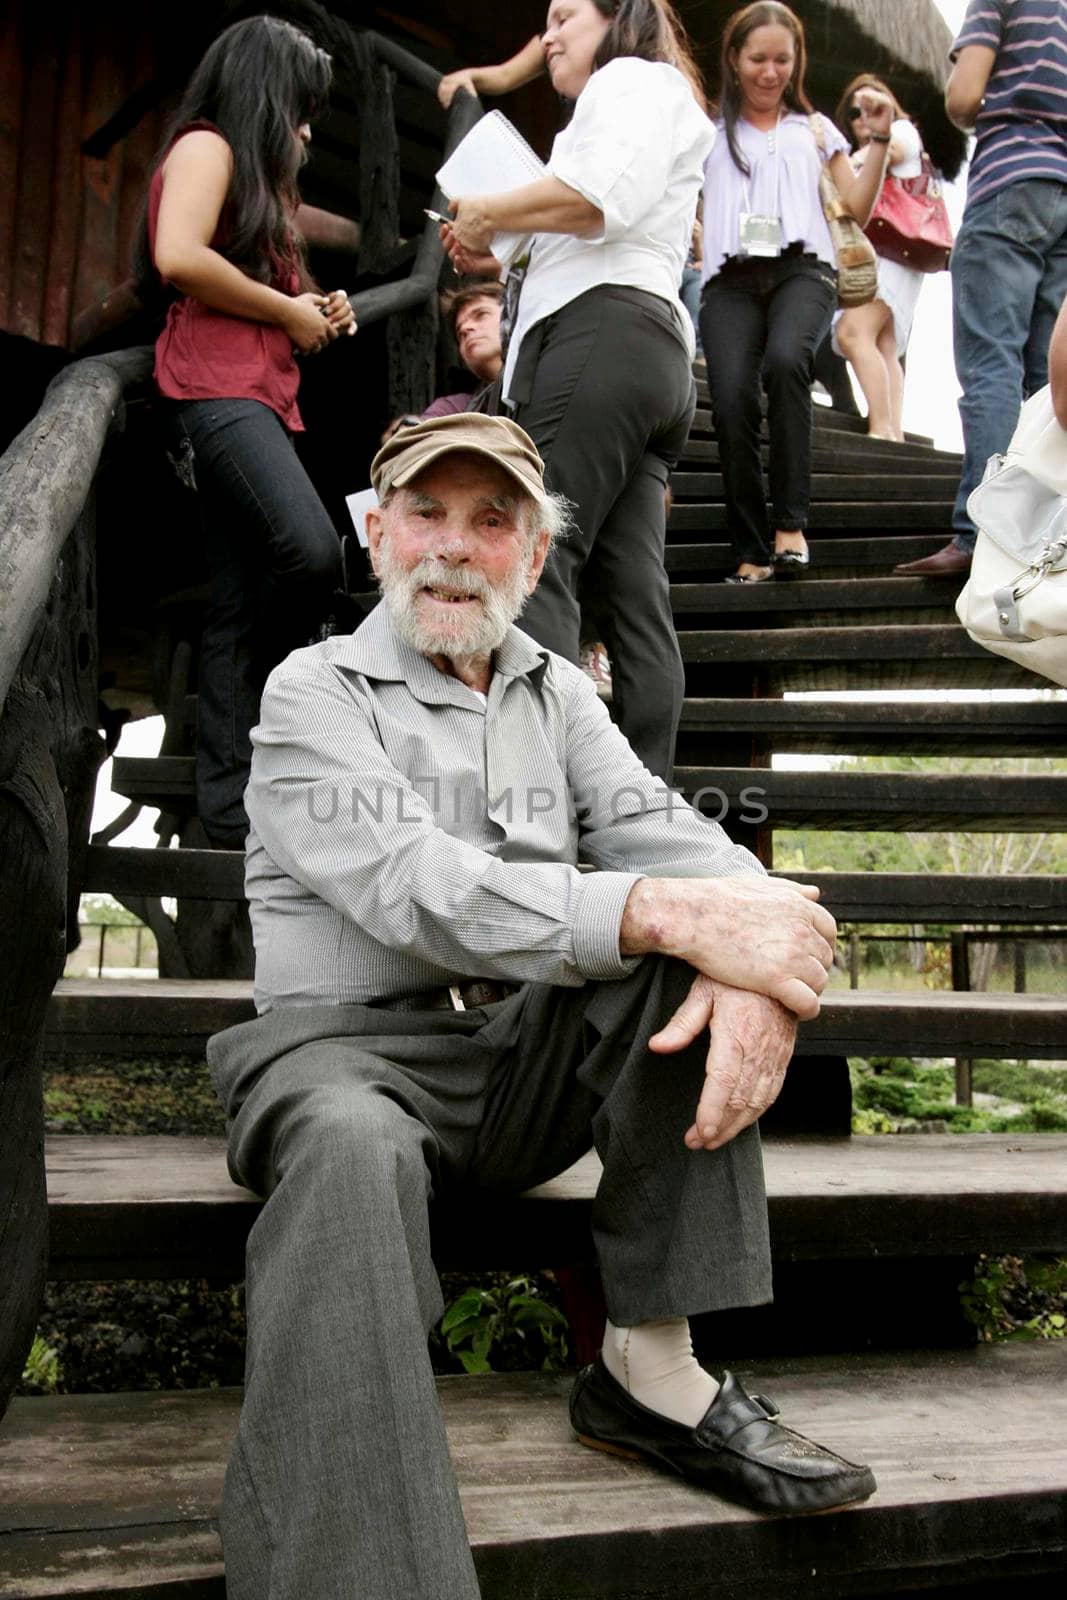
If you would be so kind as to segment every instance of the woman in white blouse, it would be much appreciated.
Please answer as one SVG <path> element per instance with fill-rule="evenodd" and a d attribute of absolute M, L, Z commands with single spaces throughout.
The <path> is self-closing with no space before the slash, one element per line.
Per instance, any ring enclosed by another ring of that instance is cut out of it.
<path fill-rule="evenodd" d="M 902 415 L 904 379 L 902 359 L 906 351 L 917 302 L 924 274 L 913 268 L 879 256 L 877 297 L 867 305 L 846 309 L 835 321 L 833 347 L 850 362 L 868 402 L 868 434 L 885 439 L 903 440 Z M 893 107 L 889 149 L 889 176 L 908 179 L 922 174 L 922 148 L 919 132 L 885 84 L 868 73 L 852 79 L 841 97 L 835 117 L 854 147 L 853 165 L 859 170 L 873 149 L 865 107 L 858 97 L 862 89 L 873 89 L 889 97 Z"/>
<path fill-rule="evenodd" d="M 546 463 L 546 483 L 575 502 L 575 529 L 554 553 L 520 623 L 535 639 L 574 661 L 578 660 L 581 591 L 588 609 L 595 610 L 612 661 L 614 717 L 651 771 L 670 781 L 684 682 L 663 560 L 668 474 L 686 440 L 695 404 L 693 327 L 678 297 L 706 155 L 714 138 L 680 25 L 666 0 L 552 0 L 542 41 L 548 73 L 556 91 L 574 103 L 573 116 L 555 141 L 544 179 L 507 193 L 453 201 L 453 223 L 442 231 L 454 263 L 463 272 L 485 270 L 488 243 L 497 232 L 533 234 L 504 370 L 502 391 L 514 417 L 533 437 Z"/>
<path fill-rule="evenodd" d="M 814 114 L 804 87 L 805 49 L 802 23 L 787 5 L 761 0 L 733 14 L 724 32 L 719 134 L 706 166 L 704 194 L 704 280 L 700 322 L 737 571 L 725 581 L 745 584 L 799 573 L 810 561 L 805 537 L 810 495 L 812 374 L 815 352 L 829 328 L 836 301 L 836 262 L 818 191 L 821 164 L 825 160 L 848 208 L 862 225 L 867 220 L 884 176 L 892 108 L 887 96 L 862 90 L 873 153 L 858 175 L 850 168 L 843 136 L 826 117 Z M 769 522 L 760 455 L 761 383 L 767 392 L 771 518 Z"/>

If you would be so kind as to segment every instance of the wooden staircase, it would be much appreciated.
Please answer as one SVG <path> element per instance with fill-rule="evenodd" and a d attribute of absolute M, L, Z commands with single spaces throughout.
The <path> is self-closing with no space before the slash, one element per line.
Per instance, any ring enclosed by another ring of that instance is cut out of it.
<path fill-rule="evenodd" d="M 943 1590 L 960 1595 L 1044 1595 L 1067 1564 L 1067 1344 L 973 1347 L 957 1310 L 956 1287 L 979 1253 L 1067 1251 L 1067 1135 L 768 1139 L 766 1161 L 778 1305 L 745 1321 L 711 1318 L 700 1347 L 782 1402 L 790 1423 L 875 1468 L 880 1492 L 865 1506 L 812 1518 L 758 1517 L 640 1467 L 577 1447 L 566 1421 L 567 1380 L 537 1374 L 441 1380 L 439 1386 L 485 1600 L 692 1597 L 697 1600 L 822 1600 Z M 891 577 L 893 563 L 933 551 L 946 541 L 959 460 L 916 440 L 897 446 L 865 440 L 853 419 L 817 411 L 811 576 L 745 590 L 716 582 L 731 565 L 715 443 L 703 408 L 675 480 L 668 557 L 688 687 L 679 745 L 678 785 L 769 854 L 775 828 L 1061 830 L 1067 823 L 1067 777 L 1015 777 L 995 771 L 997 757 L 1064 753 L 1067 729 L 1062 703 L 784 700 L 786 690 L 1039 687 L 1039 680 L 971 645 L 952 616 L 953 584 Z M 218 1597 L 224 1592 L 216 1519 L 222 1472 L 241 1396 L 225 1390 L 16 1400 L 0 1430 L 0 1596 Z M 58 1279 L 237 1277 L 258 1200 L 228 1181 L 219 1139 L 63 1137 L 47 1140 L 52 1276 Z M 1067 1057 L 1062 996 L 834 991 L 800 1038 L 798 1073 L 832 1055 Z M 153 1055 L 200 1050 L 208 1033 L 252 1014 L 248 982 L 176 979 L 128 983 L 60 982 L 46 1022 L 51 1049 Z M 1067 878 L 802 873 L 848 923 L 1067 925 Z M 594 1157 L 512 1204 L 434 1215 L 438 1262 L 467 1269 L 539 1267 L 587 1260 Z M 242 894 L 240 857 L 198 850 L 133 850 L 90 848 L 84 886 L 130 896 L 235 902 Z M 776 770 L 769 763 L 775 752 L 965 754 L 990 758 L 983 776 Z M 189 756 L 115 762 L 116 790 L 188 818 L 195 807 Z"/>

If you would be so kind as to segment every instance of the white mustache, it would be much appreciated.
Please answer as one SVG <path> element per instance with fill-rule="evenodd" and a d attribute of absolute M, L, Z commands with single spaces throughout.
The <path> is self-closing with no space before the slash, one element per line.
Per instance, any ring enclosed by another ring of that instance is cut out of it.
<path fill-rule="evenodd" d="M 431 557 L 426 557 L 405 576 L 407 591 L 412 596 L 422 588 L 437 588 L 486 600 L 491 591 L 485 579 L 468 567 L 455 567 Z"/>

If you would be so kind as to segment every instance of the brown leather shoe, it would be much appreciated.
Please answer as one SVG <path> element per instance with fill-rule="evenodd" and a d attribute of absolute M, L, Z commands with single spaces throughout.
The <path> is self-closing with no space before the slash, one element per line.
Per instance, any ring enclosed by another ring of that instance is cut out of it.
<path fill-rule="evenodd" d="M 894 575 L 918 576 L 962 576 L 969 573 L 972 561 L 972 553 L 963 550 L 953 542 L 929 556 L 910 562 L 896 565 L 893 569 Z"/>

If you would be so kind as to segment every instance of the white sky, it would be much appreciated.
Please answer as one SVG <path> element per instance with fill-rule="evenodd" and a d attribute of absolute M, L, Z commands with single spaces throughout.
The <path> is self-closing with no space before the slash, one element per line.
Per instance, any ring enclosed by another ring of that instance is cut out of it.
<path fill-rule="evenodd" d="M 904 429 L 931 436 L 940 448 L 960 450 L 962 443 L 956 400 L 959 392 L 954 373 L 951 342 L 951 295 L 949 273 L 929 274 L 921 290 L 908 351 L 904 406 Z M 955 183 L 946 185 L 946 198 L 954 230 L 958 227 L 962 212 L 966 178 L 965 166 Z M 958 30 L 966 10 L 967 0 L 935 0 L 953 34 Z"/>
<path fill-rule="evenodd" d="M 948 272 L 928 276 L 919 299 L 908 353 L 904 411 L 905 429 L 931 436 L 939 447 L 949 449 L 962 448 L 956 400 L 958 392 L 952 360 L 950 282 Z M 121 753 L 125 755 L 151 755 L 157 753 L 162 733 L 162 718 L 150 718 L 131 725 L 122 734 Z M 93 819 L 93 830 L 100 829 L 123 809 L 124 801 L 110 792 L 110 762 L 101 770 Z M 157 840 L 151 826 L 157 812 L 144 812 L 120 840 L 125 845 L 153 846 Z M 958 227 L 964 199 L 966 167 L 955 184 L 946 185 L 946 196 L 954 229 Z M 966 9 L 967 0 L 935 0 L 953 33 L 958 30 Z"/>

